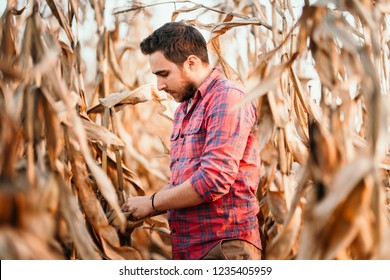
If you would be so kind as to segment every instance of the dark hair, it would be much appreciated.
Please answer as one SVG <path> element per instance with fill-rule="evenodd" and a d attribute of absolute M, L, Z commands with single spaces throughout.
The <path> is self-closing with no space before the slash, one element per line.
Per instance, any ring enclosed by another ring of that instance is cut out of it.
<path fill-rule="evenodd" d="M 193 55 L 197 56 L 202 62 L 209 63 L 206 42 L 201 33 L 194 27 L 182 22 L 171 22 L 163 25 L 142 41 L 140 45 L 142 53 L 146 55 L 149 55 L 157 51 L 161 51 L 164 55 L 166 59 L 180 66 L 184 63 L 188 56 Z"/>

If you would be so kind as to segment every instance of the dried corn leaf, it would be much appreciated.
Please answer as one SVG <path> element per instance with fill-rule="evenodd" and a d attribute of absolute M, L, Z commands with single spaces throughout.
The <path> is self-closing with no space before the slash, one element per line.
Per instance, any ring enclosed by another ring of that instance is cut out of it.
<path fill-rule="evenodd" d="M 271 30 L 271 26 L 258 18 L 250 18 L 252 19 L 239 20 L 225 21 L 221 23 L 215 25 L 215 26 L 212 31 L 212 34 L 210 40 L 211 41 L 218 37 L 222 35 L 231 29 L 235 27 L 250 25 L 253 26 L 263 26 Z"/>
<path fill-rule="evenodd" d="M 144 190 L 142 186 L 142 183 L 140 179 L 137 175 L 136 173 L 129 169 L 126 165 L 122 164 L 122 169 L 124 177 L 125 182 L 130 182 L 132 186 L 137 190 L 138 195 L 143 195 L 145 194 Z M 107 162 L 109 167 L 116 170 L 116 161 L 115 156 L 111 150 L 107 150 Z M 103 149 L 101 145 L 94 145 L 95 150 L 97 151 L 99 156 L 103 155 L 102 154 Z M 130 192 L 126 187 L 125 189 L 129 194 Z M 117 176 L 113 176 L 111 177 L 115 177 Z"/>
<path fill-rule="evenodd" d="M 251 82 L 249 87 L 247 96 L 236 106 L 240 106 L 245 103 L 260 97 L 270 92 L 275 92 L 278 86 L 278 82 L 285 69 L 286 71 L 293 61 L 293 59 L 287 62 L 277 66 L 272 69 L 269 69 L 269 74 L 263 78 L 259 79 L 259 73 L 255 72 L 252 76 L 253 82 Z"/>
<path fill-rule="evenodd" d="M 78 207 L 77 203 L 71 190 L 69 186 L 65 184 L 61 178 L 57 177 L 56 179 L 60 189 L 60 203 L 59 208 L 61 214 L 64 218 L 69 231 L 76 248 L 81 259 L 93 260 L 94 259 L 101 259 L 97 249 L 85 227 L 85 222 Z"/>
<path fill-rule="evenodd" d="M 289 70 L 290 76 L 294 86 L 295 92 L 296 92 L 300 102 L 305 109 L 306 112 L 310 113 L 310 115 L 315 121 L 319 123 L 323 123 L 322 120 L 322 113 L 318 105 L 311 99 L 308 96 L 296 74 L 295 70 L 290 66 Z"/>
<path fill-rule="evenodd" d="M 291 219 L 287 220 L 280 231 L 275 237 L 272 242 L 267 249 L 267 254 L 266 252 L 267 259 L 284 259 L 288 258 L 291 252 L 293 245 L 297 242 L 298 234 L 300 230 L 301 224 L 301 218 L 302 212 L 301 205 L 295 208 Z"/>
<path fill-rule="evenodd" d="M 135 249 L 131 247 L 125 246 L 120 246 L 120 245 L 117 233 L 111 226 L 100 226 L 98 230 L 99 230 L 98 235 L 99 233 L 100 238 L 104 251 L 109 258 L 113 260 L 138 260 L 142 259 L 140 253 Z"/>
<path fill-rule="evenodd" d="M 321 230 L 323 237 L 320 241 L 320 246 L 321 250 L 320 259 L 334 259 L 344 250 L 349 246 L 356 237 L 360 228 L 361 220 L 365 218 L 364 213 L 370 205 L 371 196 L 373 187 L 366 184 L 367 180 L 363 180 L 357 184 L 346 201 L 338 206 L 334 211 L 332 220 L 327 221 L 326 227 Z M 365 254 L 358 253 L 361 257 Z"/>
<path fill-rule="evenodd" d="M 120 209 L 121 209 L 118 203 L 118 199 L 117 194 L 114 187 L 106 174 L 102 169 L 97 166 L 95 161 L 92 158 L 88 151 L 85 138 L 84 131 L 78 118 L 74 118 L 73 121 L 74 126 L 72 127 L 75 133 L 78 137 L 79 143 L 74 142 L 71 144 L 75 146 L 76 151 L 81 153 L 84 159 L 84 161 L 80 155 L 76 159 L 86 163 L 93 176 L 95 179 L 101 193 L 118 216 L 121 226 L 121 230 L 124 230 L 125 224 L 125 219 Z M 81 149 L 81 151 L 77 151 L 77 147 Z"/>
<path fill-rule="evenodd" d="M 223 57 L 220 44 L 220 40 L 219 36 L 216 37 L 210 40 L 209 45 L 212 51 L 216 54 L 219 59 L 224 73 L 229 80 L 231 80 L 235 81 L 239 83 L 242 83 L 236 71 L 232 68 L 224 57 Z"/>
<path fill-rule="evenodd" d="M 176 10 L 172 13 L 171 20 L 173 22 L 175 22 L 177 18 L 180 13 L 185 13 L 192 12 L 199 9 L 200 8 L 204 7 L 203 6 L 202 4 L 198 4 L 192 7 L 188 8 L 187 7 L 179 9 L 174 9 Z"/>
<path fill-rule="evenodd" d="M 154 99 L 158 101 L 166 100 L 165 96 L 159 92 L 155 90 L 154 86 L 150 84 L 139 87 L 132 91 L 125 91 L 118 93 L 113 93 L 106 97 L 99 100 L 101 104 L 97 105 L 92 108 L 88 110 L 88 114 L 93 113 L 103 113 L 104 107 L 111 108 L 115 107 L 116 109 L 121 108 L 125 105 L 137 105 L 135 104 L 146 102 Z"/>
<path fill-rule="evenodd" d="M 293 128 L 291 123 L 287 123 L 285 131 L 286 133 L 286 146 L 287 144 L 289 150 L 292 154 L 294 158 L 295 161 L 301 164 L 303 164 L 308 159 L 309 153 L 307 148 L 297 134 L 296 130 Z"/>
<path fill-rule="evenodd" d="M 45 127 L 46 133 L 46 137 L 48 153 L 50 161 L 52 167 L 54 167 L 56 159 L 59 157 L 64 145 L 63 132 L 59 121 L 58 116 L 54 108 L 52 108 L 45 98 L 38 100 L 43 104 L 44 118 Z"/>
<path fill-rule="evenodd" d="M 74 46 L 75 40 L 72 31 L 61 7 L 59 7 L 55 1 L 51 0 L 47 0 L 46 2 L 47 2 L 53 14 L 57 19 L 59 23 L 64 30 L 72 46 Z"/>
<path fill-rule="evenodd" d="M 11 64 L 11 60 L 16 54 L 16 44 L 15 39 L 16 33 L 14 20 L 14 16 L 11 10 L 5 10 L 5 11 L 1 18 L 2 24 L 0 27 L 2 27 L 2 31 L 0 51 L 0 57 L 4 59 L 7 63 Z"/>
<path fill-rule="evenodd" d="M 125 143 L 117 136 L 111 132 L 106 128 L 96 124 L 89 120 L 83 118 L 82 123 L 89 141 L 95 142 L 96 141 L 102 143 L 106 145 L 113 145 L 121 147 L 125 147 Z"/>
<path fill-rule="evenodd" d="M 170 238 L 171 232 L 167 223 L 168 222 L 162 222 L 152 218 L 147 218 L 149 219 L 146 219 L 143 227 L 144 229 L 149 230 L 152 236 L 153 232 L 157 233 L 160 238 L 161 239 L 157 239 L 155 243 L 159 243 L 159 247 L 164 247 L 167 245 L 171 245 L 171 241 Z M 162 241 L 163 243 L 160 242 Z"/>
<path fill-rule="evenodd" d="M 328 131 L 320 125 L 315 122 L 313 122 L 310 127 L 309 134 L 310 132 L 310 157 L 315 168 L 318 168 L 318 173 L 314 174 L 316 180 L 323 180 L 325 176 L 330 173 L 338 167 L 337 160 L 338 160 L 335 141 Z"/>
<path fill-rule="evenodd" d="M 112 251 L 119 247 L 119 238 L 114 228 L 109 225 L 105 214 L 88 179 L 88 175 L 85 164 L 83 166 L 83 160 L 80 153 L 73 147 L 71 147 L 72 143 L 68 143 L 71 149 L 71 156 L 72 169 L 79 171 L 74 174 L 79 198 L 89 222 L 99 237 L 102 244 L 107 251 L 104 252 L 109 256 L 116 259 L 120 258 L 117 253 L 112 253 Z M 124 231 L 121 220 L 119 219 L 119 227 Z M 118 218 L 120 217 L 114 208 L 115 213 Z M 122 253 L 127 254 L 127 250 Z M 99 178 L 95 179 L 99 181 Z"/>
<path fill-rule="evenodd" d="M 272 215 L 277 223 L 282 224 L 287 216 L 289 211 L 288 210 L 284 193 L 284 191 L 278 190 L 274 183 L 272 183 L 267 191 L 267 200 L 269 209 Z"/>
<path fill-rule="evenodd" d="M 331 184 L 331 191 L 328 196 L 317 205 L 313 211 L 313 215 L 316 217 L 321 217 L 321 221 L 317 221 L 319 225 L 326 223 L 331 217 L 332 213 L 336 207 L 346 200 L 349 195 L 353 192 L 353 190 L 372 169 L 374 164 L 371 157 L 363 156 L 359 156 L 354 160 L 346 165 L 341 167 L 336 174 Z"/>
<path fill-rule="evenodd" d="M 125 130 L 122 123 L 118 123 L 118 132 L 121 138 L 127 143 L 128 143 L 125 147 L 126 151 L 131 155 L 132 159 L 133 159 L 139 162 L 149 173 L 162 180 L 163 181 L 167 182 L 169 180 L 166 175 L 165 175 L 160 171 L 155 169 L 150 166 L 150 161 L 133 147 L 134 146 L 130 144 L 134 141 L 133 140 L 132 136 Z"/>
<path fill-rule="evenodd" d="M 108 41 L 108 60 L 111 67 L 117 79 L 123 83 L 127 88 L 131 88 L 131 87 L 126 81 L 124 77 L 124 75 L 118 63 L 116 55 L 115 56 L 114 43 L 113 41 L 109 36 Z"/>
<path fill-rule="evenodd" d="M 19 229 L 16 230 L 9 227 L 3 227 L 0 233 L 0 258 L 3 260 L 60 260 L 64 258 L 58 250 L 53 249 L 54 246 L 51 246 L 44 241 L 41 237 Z"/>
<path fill-rule="evenodd" d="M 259 139 L 259 150 L 262 151 L 272 138 L 274 131 L 273 131 L 275 124 L 272 117 L 272 113 L 268 100 L 268 98 L 262 98 L 261 106 L 259 106 L 259 127 L 258 131 Z"/>
<path fill-rule="evenodd" d="M 18 157 L 18 151 L 22 142 L 22 138 L 21 129 L 15 125 L 15 124 L 4 112 L 0 112 L 0 153 L 3 159 L 7 159 L 0 162 L 0 178 L 8 178 L 10 179 L 15 177 L 17 173 L 15 168 L 17 163 Z"/>

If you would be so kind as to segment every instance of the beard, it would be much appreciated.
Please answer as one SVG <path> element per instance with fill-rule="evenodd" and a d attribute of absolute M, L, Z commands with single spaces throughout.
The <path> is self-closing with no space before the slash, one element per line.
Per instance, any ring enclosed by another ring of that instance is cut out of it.
<path fill-rule="evenodd" d="M 197 88 L 193 82 L 187 82 L 184 87 L 183 92 L 179 99 L 176 101 L 181 102 L 183 102 L 192 98 L 193 98 L 197 90 Z"/>

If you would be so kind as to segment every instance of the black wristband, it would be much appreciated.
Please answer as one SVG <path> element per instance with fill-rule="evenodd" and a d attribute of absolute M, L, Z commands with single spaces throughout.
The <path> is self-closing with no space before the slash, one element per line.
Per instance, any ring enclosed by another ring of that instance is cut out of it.
<path fill-rule="evenodd" d="M 150 198 L 152 205 L 153 210 L 156 210 L 154 204 L 154 199 L 157 192 L 156 192 L 152 194 Z"/>

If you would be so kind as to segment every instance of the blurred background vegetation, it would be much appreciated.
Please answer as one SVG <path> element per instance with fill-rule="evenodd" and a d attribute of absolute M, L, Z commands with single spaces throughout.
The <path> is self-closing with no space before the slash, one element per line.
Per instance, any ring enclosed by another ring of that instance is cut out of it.
<path fill-rule="evenodd" d="M 251 1 L 105 1 L 101 0 L 25 1 L 1 1 L 0 52 L 0 259 L 171 259 L 170 234 L 165 214 L 134 222 L 119 209 L 128 196 L 148 195 L 165 186 L 169 180 L 169 140 L 176 103 L 164 93 L 156 90 L 146 57 L 139 50 L 139 42 L 164 22 L 183 20 L 199 28 L 207 39 L 213 66 L 220 66 L 228 78 L 242 83 L 247 89 L 247 100 L 257 100 L 259 113 L 259 143 L 262 171 L 258 194 L 261 211 L 259 215 L 265 259 L 390 259 L 390 125 L 389 78 L 390 36 L 389 1 L 352 0 L 308 1 L 277 0 Z"/>

